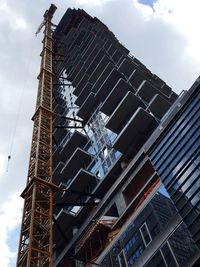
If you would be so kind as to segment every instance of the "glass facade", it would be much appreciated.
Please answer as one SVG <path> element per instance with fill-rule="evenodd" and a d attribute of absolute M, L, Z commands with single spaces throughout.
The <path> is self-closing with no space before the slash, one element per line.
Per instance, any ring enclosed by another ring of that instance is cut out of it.
<path fill-rule="evenodd" d="M 182 222 L 178 228 L 173 233 L 169 232 L 167 240 L 165 239 L 160 247 L 159 247 L 154 254 L 152 248 L 157 241 L 167 228 L 169 223 L 178 214 L 173 204 L 168 195 L 162 187 L 149 202 L 141 211 L 136 218 L 131 221 L 103 259 L 100 264 L 105 267 L 126 267 L 139 266 L 138 259 L 143 256 L 146 249 L 149 248 L 149 254 L 152 249 L 152 257 L 141 266 L 150 267 L 173 267 L 180 266 L 190 258 L 197 249 L 197 248 L 190 234 L 187 229 L 186 225 Z"/>
<path fill-rule="evenodd" d="M 200 91 L 198 86 L 196 89 L 175 117 L 168 125 L 157 143 L 153 145 L 153 148 L 149 154 L 152 163 L 166 188 L 176 207 L 190 230 L 195 241 L 200 248 L 200 156 L 199 158 L 200 150 Z"/>
<path fill-rule="evenodd" d="M 58 150 L 59 154 L 69 141 L 70 142 L 72 136 L 75 131 L 79 132 L 86 137 L 87 141 L 86 144 L 80 145 L 78 146 L 91 156 L 91 160 L 85 162 L 83 168 L 87 171 L 94 175 L 96 179 L 90 182 L 86 188 L 85 186 L 85 191 L 92 193 L 95 188 L 98 184 L 106 175 L 122 154 L 118 151 L 112 147 L 113 143 L 117 136 L 117 134 L 104 127 L 108 117 L 100 111 L 101 104 L 95 108 L 91 112 L 91 116 L 87 123 L 83 125 L 82 121 L 77 115 L 79 108 L 75 103 L 77 98 L 74 94 L 75 89 L 71 84 L 66 90 L 64 85 L 59 85 L 59 96 L 65 103 L 62 110 L 60 112 L 60 118 L 54 123 L 58 123 L 54 126 L 58 126 L 61 128 L 54 131 L 59 131 L 59 140 L 54 141 L 54 145 L 53 149 L 54 153 Z M 81 207 L 76 207 L 71 206 L 63 209 L 67 212 L 76 215 L 80 211 Z M 70 83 L 67 79 L 66 71 L 64 71 L 61 77 L 58 81 L 59 84 L 66 83 Z M 74 177 L 73 176 L 69 178 L 65 178 L 61 181 L 64 186 L 68 186 Z M 86 196 L 80 196 L 77 200 L 77 202 L 84 202 L 89 198 Z M 64 164 L 67 164 L 71 159 L 61 154 L 62 159 Z M 61 105 L 58 103 L 59 109 Z M 54 105 L 56 106 L 56 101 L 55 101 Z M 56 96 L 53 97 L 56 99 Z M 57 143 L 59 144 L 57 147 Z"/>

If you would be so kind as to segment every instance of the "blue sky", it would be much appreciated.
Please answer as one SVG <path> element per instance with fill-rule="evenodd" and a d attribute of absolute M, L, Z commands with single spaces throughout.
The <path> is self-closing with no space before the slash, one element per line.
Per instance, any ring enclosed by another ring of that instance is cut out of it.
<path fill-rule="evenodd" d="M 152 7 L 153 7 L 153 3 L 157 1 L 155 0 L 139 0 L 139 3 L 146 5 L 148 5 Z"/>

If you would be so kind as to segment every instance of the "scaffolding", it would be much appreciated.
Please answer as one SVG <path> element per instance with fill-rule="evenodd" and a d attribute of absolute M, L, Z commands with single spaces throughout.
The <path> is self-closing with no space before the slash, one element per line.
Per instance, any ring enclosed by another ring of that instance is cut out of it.
<path fill-rule="evenodd" d="M 75 255 L 76 259 L 86 263 L 86 266 L 90 266 L 95 260 L 97 257 L 110 242 L 111 241 L 110 236 L 112 232 L 112 227 L 116 221 L 116 218 L 110 219 L 105 219 L 103 218 L 99 220 L 94 220 L 88 229 L 76 245 L 75 250 Z"/>

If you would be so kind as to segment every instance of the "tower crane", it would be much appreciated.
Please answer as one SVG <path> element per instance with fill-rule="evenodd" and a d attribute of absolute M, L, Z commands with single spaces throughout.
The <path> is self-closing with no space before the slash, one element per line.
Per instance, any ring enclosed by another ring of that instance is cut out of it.
<path fill-rule="evenodd" d="M 52 25 L 51 20 L 57 8 L 52 4 L 48 10 L 44 14 L 44 20 L 38 30 L 39 32 L 44 25 L 44 31 L 43 48 L 41 54 L 41 64 L 38 79 L 39 80 L 35 114 L 32 118 L 34 122 L 31 148 L 28 172 L 27 183 L 25 188 L 21 195 L 24 199 L 24 204 L 18 252 L 17 267 L 52 267 L 52 192 L 58 188 L 52 183 L 52 121 L 54 114 L 52 111 L 52 81 L 53 77 L 52 68 Z"/>

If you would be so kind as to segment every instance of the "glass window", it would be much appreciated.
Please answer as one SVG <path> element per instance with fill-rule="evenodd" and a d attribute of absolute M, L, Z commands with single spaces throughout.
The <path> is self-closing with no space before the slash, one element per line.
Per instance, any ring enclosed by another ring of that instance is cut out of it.
<path fill-rule="evenodd" d="M 181 176 L 182 174 L 184 180 L 185 178 L 186 180 L 185 174 L 186 176 L 187 174 L 187 169 L 189 169 L 189 167 L 192 173 L 192 169 L 191 168 L 194 167 L 195 169 L 195 165 L 193 163 L 193 157 L 197 156 L 196 155 L 197 150 L 198 152 L 198 148 L 197 146 L 196 150 L 191 157 L 183 157 L 179 163 L 175 166 L 174 170 L 171 171 L 166 177 L 162 179 L 165 184 L 166 187 L 172 186 L 171 185 L 174 181 L 175 183 L 175 179 L 179 179 Z M 173 180 L 171 179 L 174 178 Z M 186 171 L 186 174 L 185 173 Z"/>
<path fill-rule="evenodd" d="M 191 225 L 199 215 L 199 214 L 196 210 L 195 208 L 194 210 L 193 210 L 189 213 L 185 219 L 185 222 L 187 225 Z"/>
<path fill-rule="evenodd" d="M 169 140 L 173 138 L 172 137 L 181 124 L 187 123 L 188 120 L 196 113 L 198 105 L 197 104 L 199 100 L 200 97 L 198 96 L 187 106 L 182 114 L 181 113 L 178 119 L 171 128 L 166 134 L 167 135 L 163 136 L 162 140 L 153 151 L 152 151 L 150 156 L 153 162 L 156 162 L 156 156 L 158 156 L 159 157 L 164 149 L 166 144 L 169 144 Z"/>
<path fill-rule="evenodd" d="M 136 242 L 140 237 L 140 233 L 138 231 L 133 234 L 133 235 L 125 245 L 124 247 L 124 251 L 126 254 L 132 249 Z"/>
<path fill-rule="evenodd" d="M 127 267 L 126 259 L 124 254 L 123 249 L 118 256 L 118 260 L 119 260 L 120 267 Z"/>
<path fill-rule="evenodd" d="M 169 245 L 167 242 L 162 248 L 162 250 L 161 248 L 162 254 L 164 259 L 167 264 L 168 267 L 176 267 L 177 265 L 177 264 L 171 250 L 170 251 Z"/>
<path fill-rule="evenodd" d="M 144 267 L 167 267 L 167 266 L 164 261 L 162 255 L 160 251 L 158 251 L 151 259 Z"/>
<path fill-rule="evenodd" d="M 177 199 L 176 193 L 177 195 L 178 190 L 185 191 L 193 182 L 197 176 L 198 174 L 197 167 L 191 161 L 191 164 L 187 164 L 187 168 L 183 168 L 185 169 L 176 177 L 176 181 L 173 181 L 175 182 L 169 184 L 167 187 L 169 186 L 168 192 L 171 193 L 171 197 L 172 197 L 175 199 Z"/>
<path fill-rule="evenodd" d="M 145 247 L 143 243 L 141 243 L 130 257 L 129 256 L 128 262 L 128 266 L 132 266 L 135 262 L 137 259 L 138 258 L 139 258 L 143 251 L 144 251 Z"/>
<path fill-rule="evenodd" d="M 189 161 L 191 157 L 188 154 L 189 151 L 191 147 L 195 145 L 195 141 L 199 139 L 199 134 L 197 131 L 194 136 L 189 140 L 188 141 L 186 145 L 185 143 L 185 146 L 181 148 L 181 150 L 176 153 L 178 154 L 174 155 L 174 156 L 170 163 L 163 168 L 162 167 L 163 171 L 162 174 L 159 169 L 159 173 L 161 176 L 163 181 L 165 180 L 167 176 L 173 174 L 173 178 L 176 175 L 178 175 L 184 166 L 187 160 L 188 161 Z"/>
<path fill-rule="evenodd" d="M 146 223 L 144 223 L 140 229 L 140 231 L 142 235 L 145 245 L 147 246 L 151 241 L 152 240 L 148 229 Z"/>
<path fill-rule="evenodd" d="M 181 146 L 185 141 L 186 140 L 190 138 L 194 131 L 198 129 L 198 125 L 197 120 L 199 119 L 195 117 L 195 120 L 189 123 L 190 124 L 186 126 L 184 130 L 180 128 L 178 132 L 175 132 L 171 139 L 170 141 L 169 139 L 168 146 L 162 154 L 160 152 L 160 157 L 157 162 L 154 163 L 157 168 L 158 168 L 164 164 L 165 163 L 165 159 L 169 157 L 173 152 L 177 148 Z"/>
<path fill-rule="evenodd" d="M 197 129 L 194 132 L 192 129 L 192 134 L 191 136 L 184 139 L 182 141 L 172 152 L 167 158 L 165 155 L 163 157 L 164 163 L 158 167 L 156 168 L 159 169 L 159 173 L 162 173 L 162 176 L 165 177 L 167 172 L 168 174 L 170 169 L 171 172 L 171 170 L 180 159 L 184 156 L 187 158 L 191 157 L 188 155 L 187 154 L 189 150 L 199 138 L 199 133 Z"/>
<path fill-rule="evenodd" d="M 150 234 L 151 232 L 151 236 L 153 240 L 159 233 L 160 231 L 160 227 L 158 224 L 156 225 L 155 226 L 151 231 Z"/>

